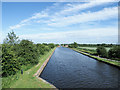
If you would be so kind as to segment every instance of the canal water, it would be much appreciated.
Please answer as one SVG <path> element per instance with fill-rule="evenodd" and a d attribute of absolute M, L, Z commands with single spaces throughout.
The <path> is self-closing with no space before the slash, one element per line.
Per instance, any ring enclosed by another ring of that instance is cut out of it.
<path fill-rule="evenodd" d="M 40 76 L 42 78 L 49 82 L 58 88 L 117 88 L 118 86 L 118 75 L 120 75 L 120 70 L 117 68 L 112 66 L 96 60 L 81 54 L 72 50 L 68 48 L 60 47 L 58 47 L 53 54 L 47 65 Z"/>

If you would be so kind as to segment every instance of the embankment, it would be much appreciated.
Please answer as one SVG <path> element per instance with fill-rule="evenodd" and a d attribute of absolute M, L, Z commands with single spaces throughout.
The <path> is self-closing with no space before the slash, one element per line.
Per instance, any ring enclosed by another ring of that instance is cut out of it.
<path fill-rule="evenodd" d="M 55 48 L 53 52 L 51 54 L 45 61 L 39 69 L 34 75 L 35 76 L 40 80 L 42 80 L 42 81 L 47 83 L 51 85 L 52 87 L 57 89 L 55 86 L 43 79 L 39 77 L 46 66 L 54 52 L 56 48 Z"/>
<path fill-rule="evenodd" d="M 71 49 L 82 54 L 92 58 L 94 59 L 105 63 L 116 67 L 120 69 L 120 61 L 110 60 L 106 58 L 103 58 L 89 54 L 78 50 L 73 48 L 69 48 Z"/>

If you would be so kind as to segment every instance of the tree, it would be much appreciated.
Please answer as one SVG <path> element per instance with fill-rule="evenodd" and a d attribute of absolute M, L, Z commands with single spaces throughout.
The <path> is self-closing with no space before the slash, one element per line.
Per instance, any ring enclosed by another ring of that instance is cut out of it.
<path fill-rule="evenodd" d="M 75 41 L 73 45 L 74 45 L 74 48 L 77 48 L 78 46 L 78 45 Z"/>
<path fill-rule="evenodd" d="M 50 43 L 47 45 L 51 48 L 54 48 L 55 47 L 54 43 Z"/>
<path fill-rule="evenodd" d="M 20 68 L 20 66 L 19 62 L 17 58 L 17 52 L 16 54 L 17 50 L 16 46 L 19 42 L 18 38 L 14 32 L 13 31 L 9 33 L 8 34 L 6 38 L 7 39 L 4 39 L 2 46 L 2 75 L 5 76 L 12 75 L 16 73 Z"/>
<path fill-rule="evenodd" d="M 7 44 L 3 44 L 2 47 L 2 74 L 3 76 L 14 75 L 19 69 L 20 71 L 20 67 L 21 67 L 18 60 L 17 61 L 17 57 L 15 53 L 13 53 L 15 52 L 11 50 L 13 46 Z"/>
<path fill-rule="evenodd" d="M 96 50 L 98 55 L 100 55 L 102 57 L 107 57 L 107 53 L 106 49 L 102 46 L 98 46 Z"/>
<path fill-rule="evenodd" d="M 21 63 L 21 65 L 33 64 L 33 65 L 38 63 L 38 56 L 39 58 L 38 51 L 36 45 L 34 45 L 32 41 L 26 40 L 22 40 L 20 43 L 20 47 L 19 45 L 20 50 L 18 55 L 20 63 Z"/>
<path fill-rule="evenodd" d="M 115 46 L 109 50 L 108 53 L 109 58 L 120 58 L 120 46 Z"/>
<path fill-rule="evenodd" d="M 45 45 L 43 44 L 37 44 L 37 49 L 39 50 L 39 54 L 44 55 L 45 51 Z"/>
<path fill-rule="evenodd" d="M 5 38 L 3 42 L 4 44 L 8 44 L 12 45 L 17 44 L 21 41 L 18 39 L 20 37 L 17 37 L 15 33 L 13 31 L 9 33 L 8 34 L 6 38 Z"/>

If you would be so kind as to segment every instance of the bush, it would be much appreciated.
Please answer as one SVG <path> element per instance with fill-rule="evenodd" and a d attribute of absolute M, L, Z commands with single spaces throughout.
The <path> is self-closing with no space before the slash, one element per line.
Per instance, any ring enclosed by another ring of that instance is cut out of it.
<path fill-rule="evenodd" d="M 54 48 L 55 47 L 54 43 L 51 43 L 47 45 L 51 48 Z"/>
<path fill-rule="evenodd" d="M 38 63 L 38 59 L 39 55 L 38 57 L 38 51 L 36 47 L 33 43 L 32 41 L 27 40 L 23 40 L 20 42 L 19 49 L 19 53 L 18 54 L 19 60 L 23 66 L 24 63 L 24 65 L 31 64 L 37 64 Z"/>
<path fill-rule="evenodd" d="M 98 46 L 96 50 L 98 55 L 102 57 L 107 57 L 107 53 L 106 49 L 102 46 Z"/>
<path fill-rule="evenodd" d="M 120 46 L 115 46 L 109 50 L 108 53 L 108 57 L 111 58 L 120 58 Z"/>
<path fill-rule="evenodd" d="M 21 67 L 18 60 L 17 61 L 17 57 L 15 53 L 13 52 L 15 51 L 12 51 L 13 46 L 12 48 L 12 46 L 7 44 L 3 44 L 2 47 L 2 76 L 6 76 L 5 77 L 10 75 L 14 75 L 19 69 L 20 71 L 20 67 Z"/>
<path fill-rule="evenodd" d="M 68 45 L 68 47 L 73 48 L 77 48 L 78 46 L 79 45 L 75 42 L 73 43 Z"/>

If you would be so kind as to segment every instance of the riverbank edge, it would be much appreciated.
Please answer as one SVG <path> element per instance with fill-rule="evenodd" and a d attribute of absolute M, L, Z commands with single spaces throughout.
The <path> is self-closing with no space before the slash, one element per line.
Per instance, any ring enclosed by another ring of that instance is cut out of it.
<path fill-rule="evenodd" d="M 120 65 L 116 64 L 112 61 L 109 61 L 105 59 L 92 55 L 89 54 L 81 51 L 79 50 L 73 49 L 75 48 L 69 48 L 71 49 L 86 56 L 90 57 L 101 62 L 103 62 L 107 64 L 111 65 L 120 69 Z"/>
<path fill-rule="evenodd" d="M 55 89 L 57 89 L 54 85 L 39 77 L 46 66 L 50 59 L 57 47 L 56 47 L 51 54 L 44 62 L 40 68 L 38 70 L 33 76 L 36 76 L 37 79 L 41 80 L 46 83 L 50 84 L 51 87 Z"/>

